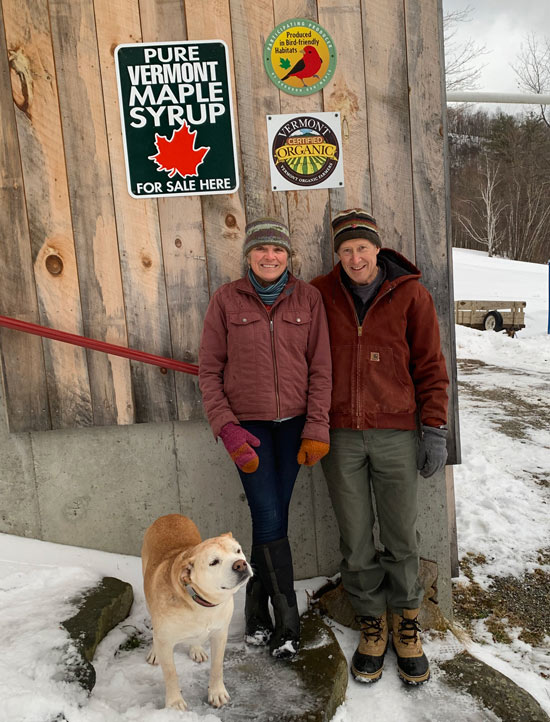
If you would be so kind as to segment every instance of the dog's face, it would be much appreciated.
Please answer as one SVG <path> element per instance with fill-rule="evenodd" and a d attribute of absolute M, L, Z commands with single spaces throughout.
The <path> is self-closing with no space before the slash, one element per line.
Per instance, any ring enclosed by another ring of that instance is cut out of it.
<path fill-rule="evenodd" d="M 195 546 L 185 558 L 182 573 L 182 582 L 197 586 L 207 598 L 216 598 L 230 594 L 234 594 L 253 574 L 250 566 L 245 558 L 240 545 L 233 537 L 231 532 L 220 536 L 208 539 Z"/>

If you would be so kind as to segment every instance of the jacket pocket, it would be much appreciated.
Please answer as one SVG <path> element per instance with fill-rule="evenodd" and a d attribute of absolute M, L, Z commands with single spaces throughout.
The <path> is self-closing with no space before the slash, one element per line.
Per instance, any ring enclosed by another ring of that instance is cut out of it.
<path fill-rule="evenodd" d="M 408 370 L 398 368 L 392 348 L 387 347 L 367 346 L 364 351 L 362 366 L 362 373 L 365 392 L 366 411 L 371 410 L 381 413 L 412 413 L 416 408 L 414 386 Z"/>
<path fill-rule="evenodd" d="M 227 345 L 228 360 L 233 363 L 237 358 L 243 372 L 247 368 L 255 366 L 255 350 L 257 342 L 257 337 L 261 323 L 262 317 L 260 313 L 256 311 L 241 311 L 228 314 Z"/>
<path fill-rule="evenodd" d="M 311 323 L 311 312 L 308 310 L 294 309 L 292 310 L 286 310 L 282 311 L 281 316 L 282 324 L 279 339 L 289 351 L 306 353 Z"/>

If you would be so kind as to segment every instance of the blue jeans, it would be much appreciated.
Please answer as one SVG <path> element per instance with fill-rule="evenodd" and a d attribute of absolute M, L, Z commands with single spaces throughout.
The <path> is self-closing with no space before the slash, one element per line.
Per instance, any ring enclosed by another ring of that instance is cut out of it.
<path fill-rule="evenodd" d="M 250 508 L 252 521 L 253 544 L 264 544 L 287 536 L 288 528 L 288 510 L 295 482 L 300 466 L 296 460 L 301 441 L 301 435 L 305 422 L 305 416 L 299 416 L 282 422 L 254 420 L 240 422 L 241 426 L 257 437 L 261 443 L 255 450 L 259 458 L 259 467 L 255 472 L 247 474 L 238 469 Z"/>

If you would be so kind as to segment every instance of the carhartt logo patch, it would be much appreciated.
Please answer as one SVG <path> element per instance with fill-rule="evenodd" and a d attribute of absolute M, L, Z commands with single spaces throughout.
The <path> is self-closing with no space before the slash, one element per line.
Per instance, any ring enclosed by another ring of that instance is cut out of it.
<path fill-rule="evenodd" d="M 370 360 L 373 361 L 379 362 L 380 360 L 380 356 L 378 352 L 371 352 L 370 355 Z"/>

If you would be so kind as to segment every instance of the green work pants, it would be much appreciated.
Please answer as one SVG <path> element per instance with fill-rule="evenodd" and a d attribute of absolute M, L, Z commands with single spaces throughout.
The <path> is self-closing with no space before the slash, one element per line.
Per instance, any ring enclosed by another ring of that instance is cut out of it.
<path fill-rule="evenodd" d="M 424 593 L 418 578 L 419 564 L 417 522 L 417 475 L 416 460 L 417 436 L 416 431 L 384 429 L 355 430 L 349 429 L 333 429 L 330 433 L 330 453 L 321 460 L 340 531 L 340 548 L 343 558 L 341 565 L 342 581 L 357 615 L 379 617 L 387 608 L 395 611 L 419 608 Z M 373 531 L 377 515 L 379 526 L 379 537 L 384 550 L 379 552 L 375 547 Z M 372 496 L 376 505 L 375 513 Z"/>

